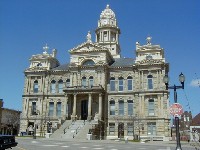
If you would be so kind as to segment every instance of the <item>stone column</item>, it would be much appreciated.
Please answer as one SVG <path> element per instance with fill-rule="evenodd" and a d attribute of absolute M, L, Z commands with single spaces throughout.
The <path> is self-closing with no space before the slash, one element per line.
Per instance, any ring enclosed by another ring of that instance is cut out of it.
<path fill-rule="evenodd" d="M 76 100 L 77 96 L 76 98 L 77 94 L 74 94 L 74 98 L 73 109 L 72 120 L 75 120 L 76 118 L 76 102 L 77 104 Z"/>
<path fill-rule="evenodd" d="M 63 111 L 64 121 L 68 116 L 68 110 L 67 106 L 68 108 L 67 102 L 68 104 L 68 95 L 66 93 L 65 97 L 64 104 L 63 108 L 64 106 Z"/>
<path fill-rule="evenodd" d="M 89 95 L 88 108 L 88 116 L 87 120 L 91 120 L 91 116 L 92 118 L 91 113 L 91 109 L 92 105 L 91 107 L 92 103 L 92 98 L 90 93 Z"/>
<path fill-rule="evenodd" d="M 99 120 L 103 119 L 102 118 L 102 93 L 100 93 L 99 96 Z"/>

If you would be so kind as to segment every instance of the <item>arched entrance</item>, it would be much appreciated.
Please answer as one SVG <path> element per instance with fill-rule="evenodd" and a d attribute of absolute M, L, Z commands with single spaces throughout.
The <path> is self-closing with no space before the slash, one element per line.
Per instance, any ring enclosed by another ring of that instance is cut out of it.
<path fill-rule="evenodd" d="M 88 100 L 82 100 L 81 103 L 81 120 L 87 120 L 88 114 Z"/>

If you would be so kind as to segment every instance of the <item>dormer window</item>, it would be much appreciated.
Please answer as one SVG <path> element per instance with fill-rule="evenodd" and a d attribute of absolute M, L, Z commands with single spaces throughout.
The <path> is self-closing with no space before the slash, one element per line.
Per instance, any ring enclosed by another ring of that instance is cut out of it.
<path fill-rule="evenodd" d="M 37 67 L 42 67 L 42 65 L 43 64 L 39 63 L 38 62 Z"/>
<path fill-rule="evenodd" d="M 83 65 L 84 66 L 91 66 L 95 65 L 95 62 L 92 60 L 88 60 L 84 62 Z"/>

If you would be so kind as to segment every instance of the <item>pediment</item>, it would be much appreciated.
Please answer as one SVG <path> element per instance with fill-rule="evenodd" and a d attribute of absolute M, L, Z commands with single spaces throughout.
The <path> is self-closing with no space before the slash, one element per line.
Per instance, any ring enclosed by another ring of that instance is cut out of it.
<path fill-rule="evenodd" d="M 35 66 L 30 68 L 29 68 L 25 70 L 25 72 L 28 71 L 46 71 L 48 69 L 45 67 L 41 67 Z"/>
<path fill-rule="evenodd" d="M 74 53 L 79 52 L 77 53 L 81 52 L 85 52 L 100 51 L 109 51 L 109 49 L 105 47 L 98 45 L 94 43 L 88 42 L 84 42 L 86 43 L 81 43 L 83 44 L 79 45 L 76 47 L 68 51 L 71 53 Z"/>
<path fill-rule="evenodd" d="M 146 59 L 144 60 L 138 61 L 135 63 L 142 65 L 148 65 L 159 64 L 163 63 L 163 60 L 157 59 Z"/>

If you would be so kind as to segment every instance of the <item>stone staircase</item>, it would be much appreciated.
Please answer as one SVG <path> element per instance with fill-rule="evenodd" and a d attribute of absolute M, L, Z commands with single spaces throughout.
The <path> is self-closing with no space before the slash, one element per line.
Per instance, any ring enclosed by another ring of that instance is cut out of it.
<path fill-rule="evenodd" d="M 89 121 L 91 122 L 85 121 L 85 122 L 82 120 L 78 120 L 73 122 L 70 120 L 66 120 L 60 128 L 53 133 L 50 137 L 50 138 L 54 138 L 71 139 L 81 139 L 85 140 L 87 137 L 87 135 L 89 131 L 89 129 L 92 129 L 92 124 L 96 123 L 94 122 L 96 121 Z"/>

